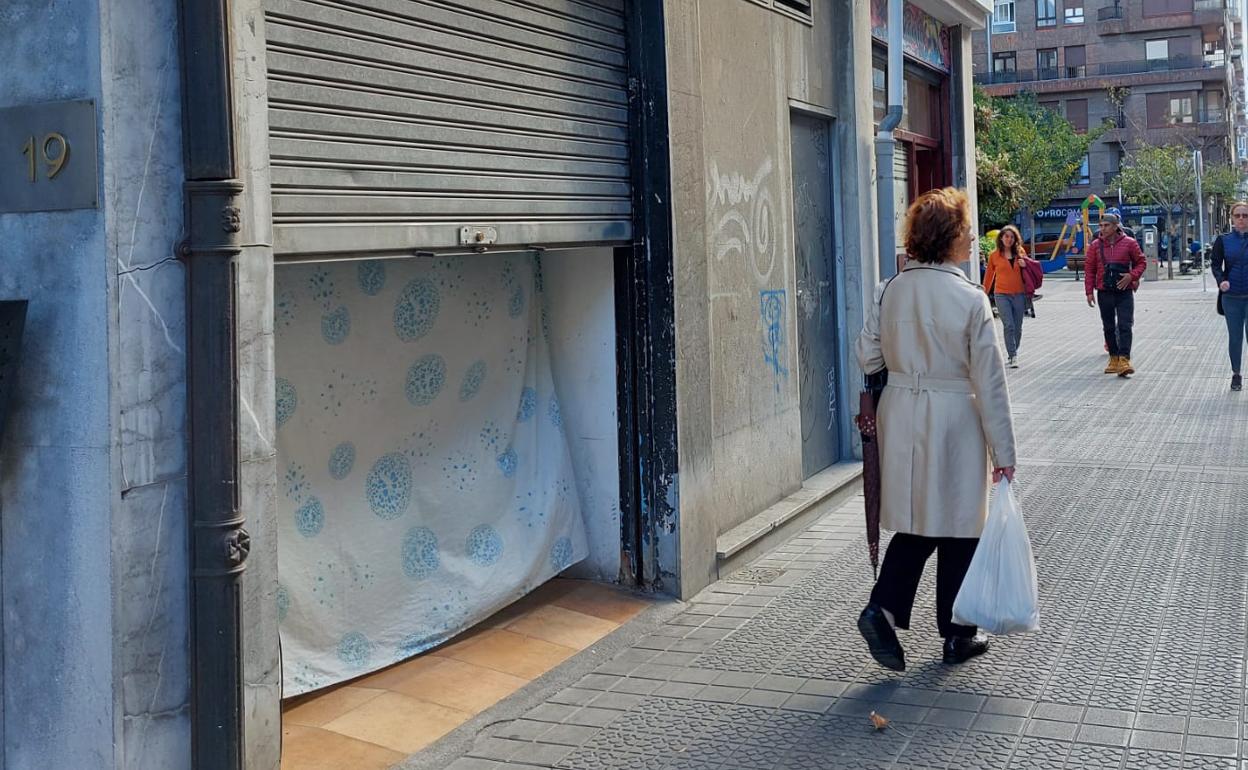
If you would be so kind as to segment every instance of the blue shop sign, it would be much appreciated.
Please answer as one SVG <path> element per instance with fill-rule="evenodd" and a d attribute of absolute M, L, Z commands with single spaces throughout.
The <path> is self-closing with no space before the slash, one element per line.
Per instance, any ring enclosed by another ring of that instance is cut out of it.
<path fill-rule="evenodd" d="M 1149 215 L 1156 216 L 1165 216 L 1165 208 L 1158 206 L 1146 206 L 1130 204 L 1117 207 L 1124 217 L 1131 219 Z M 1061 207 L 1051 207 L 1037 211 L 1036 220 L 1065 220 L 1071 211 L 1080 216 L 1081 206 L 1063 206 Z M 1183 209 L 1179 206 L 1175 206 L 1171 209 L 1173 214 L 1181 214 Z M 1095 222 L 1095 211 L 1090 217 Z M 1114 207 L 1107 203 L 1107 208 Z"/>

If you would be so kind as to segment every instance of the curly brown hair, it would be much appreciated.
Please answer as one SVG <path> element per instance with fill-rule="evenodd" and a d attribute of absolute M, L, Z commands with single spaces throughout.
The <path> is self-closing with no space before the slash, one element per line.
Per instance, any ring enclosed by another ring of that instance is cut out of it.
<path fill-rule="evenodd" d="M 917 198 L 907 211 L 905 244 L 907 252 L 912 259 L 924 263 L 939 263 L 945 261 L 959 236 L 970 228 L 970 217 L 969 202 L 965 192 L 952 186 L 928 191 Z"/>

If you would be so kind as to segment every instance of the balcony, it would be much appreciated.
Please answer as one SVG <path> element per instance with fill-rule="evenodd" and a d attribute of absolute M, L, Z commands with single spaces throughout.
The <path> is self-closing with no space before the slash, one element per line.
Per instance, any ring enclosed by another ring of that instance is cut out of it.
<path fill-rule="evenodd" d="M 1120 5 L 1116 3 L 1113 5 L 1102 7 L 1097 10 L 1097 21 L 1100 22 L 1117 20 L 1121 20 L 1125 18 L 1125 9 Z"/>
<path fill-rule="evenodd" d="M 1209 60 L 1201 56 L 1174 56 L 1167 59 L 1156 59 L 1097 63 L 1078 67 L 1048 68 L 978 73 L 974 75 L 974 82 L 979 85 L 990 85 L 1024 83 L 1131 75 L 1184 70 L 1216 70 L 1224 65 L 1217 60 Z"/>

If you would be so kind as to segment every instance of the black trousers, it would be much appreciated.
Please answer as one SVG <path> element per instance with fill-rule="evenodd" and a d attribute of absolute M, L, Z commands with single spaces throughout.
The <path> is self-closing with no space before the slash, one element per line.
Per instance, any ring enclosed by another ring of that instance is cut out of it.
<path fill-rule="evenodd" d="M 871 600 L 893 614 L 897 628 L 908 629 L 916 593 L 926 562 L 933 552 L 937 552 L 937 575 L 936 620 L 941 637 L 967 637 L 976 635 L 976 627 L 952 623 L 952 607 L 979 542 L 978 538 L 938 538 L 899 533 L 894 535 L 887 549 L 879 577 L 872 592 Z"/>
<path fill-rule="evenodd" d="M 1098 303 L 1103 324 L 1104 339 L 1110 355 L 1130 356 L 1132 344 L 1132 331 L 1134 311 L 1134 291 L 1112 291 L 1098 290 Z"/>

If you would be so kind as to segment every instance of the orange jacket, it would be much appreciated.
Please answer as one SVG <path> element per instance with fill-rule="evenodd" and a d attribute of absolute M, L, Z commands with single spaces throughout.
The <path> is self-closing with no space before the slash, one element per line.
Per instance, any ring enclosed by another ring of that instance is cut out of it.
<path fill-rule="evenodd" d="M 1022 261 L 1025 256 L 1025 251 L 1021 246 L 1017 248 L 1018 257 L 1012 266 L 1009 259 L 998 250 L 994 250 L 989 256 L 983 285 L 986 291 L 998 294 L 1026 294 L 1022 273 Z"/>

